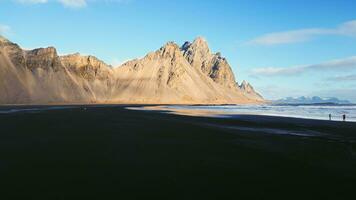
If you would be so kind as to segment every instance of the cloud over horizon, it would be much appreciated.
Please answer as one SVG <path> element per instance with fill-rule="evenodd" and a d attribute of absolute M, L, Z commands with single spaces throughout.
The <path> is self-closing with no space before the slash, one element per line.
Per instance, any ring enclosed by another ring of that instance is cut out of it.
<path fill-rule="evenodd" d="M 351 75 L 338 76 L 330 77 L 327 79 L 325 80 L 330 81 L 356 81 L 356 74 L 349 74 Z"/>
<path fill-rule="evenodd" d="M 326 70 L 330 71 L 345 70 L 349 70 L 356 69 L 356 56 L 352 56 L 350 57 L 328 61 L 321 63 L 317 64 L 303 65 L 288 67 L 268 67 L 256 68 L 251 70 L 250 75 L 257 77 L 262 76 L 292 76 L 299 75 L 306 72 L 315 70 L 319 70 L 323 71 Z"/>
<path fill-rule="evenodd" d="M 313 28 L 293 30 L 280 32 L 269 33 L 256 38 L 251 40 L 247 42 L 248 44 L 269 46 L 272 45 L 288 44 L 292 43 L 305 42 L 311 40 L 317 36 L 328 35 L 336 35 L 341 36 L 356 37 L 356 20 L 350 20 L 352 21 L 345 22 L 334 28 Z"/>
<path fill-rule="evenodd" d="M 356 103 L 356 89 L 353 87 L 345 87 L 327 88 L 329 87 L 323 88 L 317 87 L 312 90 L 308 90 L 286 86 L 275 84 L 268 84 L 266 85 L 257 85 L 255 86 L 259 89 L 257 90 L 262 93 L 266 99 L 271 100 L 276 100 L 288 97 L 294 97 L 296 98 L 302 96 L 311 97 L 316 96 L 328 98 L 326 97 L 335 97 L 343 100 L 347 100 Z"/>

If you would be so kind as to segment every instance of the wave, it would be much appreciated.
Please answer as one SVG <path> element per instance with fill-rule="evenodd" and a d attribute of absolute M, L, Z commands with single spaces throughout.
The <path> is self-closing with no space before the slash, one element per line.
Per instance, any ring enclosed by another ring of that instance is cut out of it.
<path fill-rule="evenodd" d="M 347 121 L 356 121 L 356 105 L 228 105 L 224 106 L 167 106 L 167 108 L 181 109 L 196 110 L 213 111 L 225 114 L 241 114 L 264 115 L 290 117 L 325 120 L 329 120 L 329 114 L 331 114 L 332 120 L 341 121 L 343 120 L 342 116 L 346 114 Z"/>

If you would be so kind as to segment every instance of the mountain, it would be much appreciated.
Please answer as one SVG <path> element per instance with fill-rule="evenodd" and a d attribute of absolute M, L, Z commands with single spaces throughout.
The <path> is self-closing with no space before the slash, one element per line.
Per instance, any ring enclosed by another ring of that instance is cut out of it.
<path fill-rule="evenodd" d="M 239 85 L 240 90 L 244 93 L 244 95 L 252 99 L 256 99 L 262 101 L 264 101 L 263 97 L 257 92 L 256 92 L 251 84 L 244 80 L 241 84 L 242 85 Z"/>
<path fill-rule="evenodd" d="M 328 104 L 326 103 L 333 104 L 351 104 L 349 101 L 345 100 L 338 100 L 340 99 L 333 97 L 327 98 L 323 98 L 316 96 L 312 97 L 308 97 L 302 96 L 297 98 L 289 97 L 286 98 L 273 101 L 273 103 L 282 104 Z"/>
<path fill-rule="evenodd" d="M 63 66 L 56 51 L 53 47 L 30 50 L 23 50 L 16 44 L 2 38 L 0 41 L 0 89 L 1 93 L 0 98 L 0 104 L 38 103 L 61 102 L 65 103 L 74 102 L 85 102 L 89 101 L 90 97 L 75 80 L 76 78 L 70 73 L 68 69 Z"/>
<path fill-rule="evenodd" d="M 201 71 L 215 82 L 223 86 L 230 88 L 236 88 L 235 78 L 231 68 L 226 59 L 223 56 L 222 58 L 220 53 L 212 54 L 205 39 L 199 36 L 193 43 L 185 42 L 181 49 L 184 56 L 191 66 Z"/>
<path fill-rule="evenodd" d="M 75 81 L 84 89 L 86 93 L 89 93 L 92 102 L 103 102 L 110 101 L 115 91 L 115 88 L 118 87 L 116 77 L 112 66 L 106 64 L 102 61 L 93 56 L 83 56 L 78 53 L 59 57 L 63 66 L 68 69 L 71 75 L 73 75 Z"/>
<path fill-rule="evenodd" d="M 264 101 L 262 97 L 256 93 L 251 85 L 243 82 L 243 87 L 237 84 L 230 66 L 225 58 L 221 57 L 220 53 L 211 53 L 206 40 L 202 38 L 198 38 L 191 43 L 187 42 L 181 47 L 173 42 L 169 42 L 156 51 L 149 53 L 142 59 L 135 59 L 115 68 L 92 56 L 83 56 L 78 53 L 59 57 L 54 47 L 42 48 L 31 50 L 23 50 L 16 44 L 0 36 L 0 104 L 35 104 L 58 103 L 131 103 L 154 104 L 212 104 L 259 103 Z"/>

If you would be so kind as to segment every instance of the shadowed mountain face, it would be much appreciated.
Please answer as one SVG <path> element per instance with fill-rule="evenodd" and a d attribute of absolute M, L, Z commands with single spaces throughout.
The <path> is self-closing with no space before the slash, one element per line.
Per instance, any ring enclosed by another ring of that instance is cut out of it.
<path fill-rule="evenodd" d="M 233 73 L 227 61 L 218 53 L 212 54 L 206 41 L 202 38 L 198 38 L 192 43 L 186 42 L 181 48 L 171 41 L 158 50 L 148 54 L 143 58 L 130 61 L 116 68 L 111 67 L 93 56 L 83 56 L 78 53 L 64 56 L 58 56 L 56 49 L 52 47 L 29 50 L 23 50 L 17 45 L 0 36 L 0 104 L 17 104 L 22 103 L 26 104 L 59 103 L 116 103 L 179 104 L 183 103 L 192 104 L 261 103 L 263 99 L 249 84 L 242 87 L 237 84 Z"/>

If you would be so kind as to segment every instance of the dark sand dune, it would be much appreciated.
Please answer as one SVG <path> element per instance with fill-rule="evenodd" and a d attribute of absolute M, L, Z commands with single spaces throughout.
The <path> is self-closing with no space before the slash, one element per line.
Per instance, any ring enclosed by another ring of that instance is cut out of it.
<path fill-rule="evenodd" d="M 73 106 L 66 109 L 34 110 L 33 107 L 23 106 L 15 109 L 23 108 L 30 109 L 23 112 L 0 113 L 0 187 L 2 199 L 134 199 L 141 197 L 152 197 L 168 199 L 239 199 L 305 199 L 353 199 L 356 182 L 356 123 L 348 123 L 260 116 L 236 116 L 228 119 L 181 116 L 151 111 L 127 110 L 122 106 Z M 277 133 L 302 133 L 304 134 L 277 134 Z M 9 107 L 1 107 L 0 110 L 9 110 Z"/>

